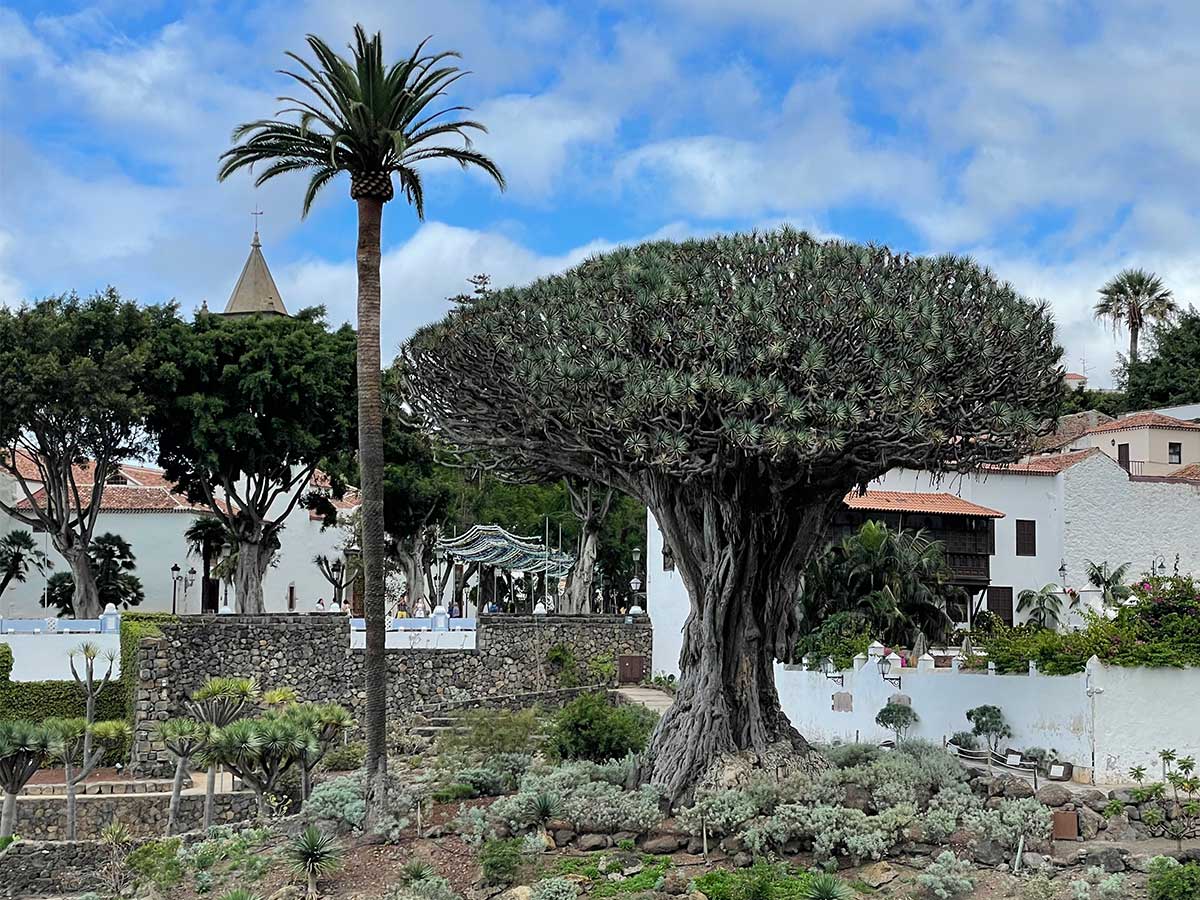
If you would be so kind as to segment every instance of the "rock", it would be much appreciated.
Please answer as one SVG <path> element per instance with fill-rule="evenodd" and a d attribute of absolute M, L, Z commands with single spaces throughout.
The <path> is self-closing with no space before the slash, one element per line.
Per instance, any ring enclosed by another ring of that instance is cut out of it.
<path fill-rule="evenodd" d="M 1035 793 L 1031 783 L 1019 777 L 1014 776 L 1006 782 L 1004 789 L 1004 797 L 1018 799 L 1033 797 Z"/>
<path fill-rule="evenodd" d="M 570 844 L 575 839 L 576 834 L 572 829 L 557 829 L 553 833 L 554 842 L 556 847 L 561 848 Z"/>
<path fill-rule="evenodd" d="M 576 848 L 583 851 L 594 851 L 606 849 L 609 845 L 609 837 L 605 835 L 595 834 L 585 834 L 579 836 L 576 841 Z"/>
<path fill-rule="evenodd" d="M 960 848 L 967 847 L 975 841 L 976 837 L 975 833 L 967 829 L 959 828 L 950 834 L 944 842 L 952 848 Z"/>
<path fill-rule="evenodd" d="M 1015 782 L 1022 781 L 1018 776 L 1007 773 L 1002 773 L 992 778 L 987 788 L 989 796 L 1006 796 L 1010 785 Z"/>
<path fill-rule="evenodd" d="M 1148 873 L 1150 870 L 1150 861 L 1154 855 L 1135 854 L 1131 854 L 1125 858 L 1126 867 L 1131 870 L 1141 873 Z"/>
<path fill-rule="evenodd" d="M 1098 813 L 1086 806 L 1082 806 L 1078 811 L 1080 833 L 1084 841 L 1094 840 L 1105 825 L 1105 819 Z"/>
<path fill-rule="evenodd" d="M 733 859 L 733 865 L 738 868 L 746 868 L 751 866 L 753 862 L 753 857 L 749 852 L 741 851 L 736 854 Z"/>
<path fill-rule="evenodd" d="M 1087 850 L 1084 857 L 1084 864 L 1089 867 L 1101 867 L 1105 872 L 1112 873 L 1123 872 L 1126 868 L 1123 852 L 1117 848 L 1092 847 Z"/>
<path fill-rule="evenodd" d="M 1034 872 L 1051 869 L 1053 866 L 1049 858 L 1045 854 L 1027 852 L 1022 855 L 1022 867 Z"/>
<path fill-rule="evenodd" d="M 1004 848 L 995 840 L 977 840 L 971 849 L 972 858 L 977 862 L 984 865 L 997 866 L 1007 862 L 1008 855 Z"/>
<path fill-rule="evenodd" d="M 699 855 L 703 853 L 704 849 L 704 843 L 702 837 L 693 837 L 689 839 L 686 850 L 690 855 Z"/>
<path fill-rule="evenodd" d="M 894 880 L 900 873 L 895 867 L 886 862 L 876 862 L 859 871 L 859 878 L 872 888 L 878 888 Z"/>
<path fill-rule="evenodd" d="M 743 851 L 745 848 L 744 842 L 737 836 L 730 836 L 723 839 L 720 843 L 720 848 L 729 853 L 737 853 Z"/>
<path fill-rule="evenodd" d="M 844 788 L 844 798 L 841 805 L 847 808 L 856 809 L 865 812 L 870 812 L 874 810 L 874 805 L 869 790 L 857 784 L 846 784 Z"/>
<path fill-rule="evenodd" d="M 1107 794 L 1101 791 L 1093 789 L 1089 789 L 1077 793 L 1075 798 L 1076 802 L 1086 806 L 1093 811 L 1099 813 L 1103 813 L 1109 802 Z"/>
<path fill-rule="evenodd" d="M 1131 824 L 1127 816 L 1123 813 L 1108 819 L 1106 827 L 1099 840 L 1114 842 L 1138 840 L 1139 834 Z"/>
<path fill-rule="evenodd" d="M 305 891 L 297 885 L 285 885 L 270 895 L 268 900 L 304 900 L 305 896 Z"/>
<path fill-rule="evenodd" d="M 529 885 L 515 885 L 497 896 L 497 900 L 530 900 L 533 888 Z"/>
<path fill-rule="evenodd" d="M 665 873 L 662 884 L 662 891 L 667 894 L 677 896 L 689 893 L 691 882 L 691 876 L 684 870 L 672 868 Z"/>
<path fill-rule="evenodd" d="M 1035 794 L 1037 800 L 1047 807 L 1058 808 L 1072 801 L 1073 797 L 1072 792 L 1061 784 L 1049 783 L 1042 786 Z"/>
<path fill-rule="evenodd" d="M 634 832 L 622 831 L 611 834 L 611 839 L 613 846 L 620 845 L 623 841 L 635 841 L 638 836 Z"/>
<path fill-rule="evenodd" d="M 680 848 L 681 842 L 681 838 L 676 835 L 659 835 L 646 839 L 642 845 L 642 850 L 647 853 L 658 855 L 667 855 L 675 852 Z"/>
<path fill-rule="evenodd" d="M 690 892 L 688 896 L 688 900 L 708 900 L 708 896 L 699 890 Z"/>

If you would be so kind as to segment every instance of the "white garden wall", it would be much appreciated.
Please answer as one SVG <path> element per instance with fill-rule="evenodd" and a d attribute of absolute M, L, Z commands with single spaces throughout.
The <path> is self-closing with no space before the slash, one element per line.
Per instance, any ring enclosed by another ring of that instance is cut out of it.
<path fill-rule="evenodd" d="M 68 633 L 15 634 L 0 634 L 0 643 L 6 643 L 11 647 L 13 655 L 13 670 L 9 678 L 14 681 L 71 680 L 69 653 L 86 641 L 98 645 L 103 653 L 112 652 L 116 654 L 113 664 L 113 678 L 118 677 L 120 672 L 119 645 L 119 633 L 90 634 Z M 96 668 L 101 676 L 107 669 L 107 660 L 101 659 L 96 662 Z M 81 661 L 77 664 L 82 675 L 83 671 Z"/>

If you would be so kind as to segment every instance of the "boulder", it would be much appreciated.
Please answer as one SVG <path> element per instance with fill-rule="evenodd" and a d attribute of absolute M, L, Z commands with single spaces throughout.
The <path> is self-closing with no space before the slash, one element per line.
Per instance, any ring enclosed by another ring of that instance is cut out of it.
<path fill-rule="evenodd" d="M 859 871 L 859 879 L 871 887 L 877 889 L 898 877 L 901 872 L 888 862 L 876 862 Z"/>
<path fill-rule="evenodd" d="M 1139 834 L 1124 813 L 1107 819 L 1107 825 L 1103 833 L 1099 836 L 1100 840 L 1113 842 L 1138 840 Z"/>
<path fill-rule="evenodd" d="M 662 884 L 662 891 L 667 894 L 676 896 L 686 894 L 690 891 L 691 878 L 688 872 L 682 869 L 672 868 L 665 873 Z"/>
<path fill-rule="evenodd" d="M 658 855 L 665 855 L 673 853 L 680 849 L 682 839 L 677 835 L 656 835 L 645 840 L 642 845 L 642 850 L 647 853 Z"/>
<path fill-rule="evenodd" d="M 1004 797 L 1007 798 L 1019 799 L 1033 797 L 1035 793 L 1034 789 L 1031 783 L 1020 777 L 1013 776 L 1004 784 Z"/>
<path fill-rule="evenodd" d="M 972 859 L 983 865 L 998 866 L 1008 862 L 1008 853 L 999 843 L 993 840 L 987 839 L 976 841 L 971 848 Z"/>
<path fill-rule="evenodd" d="M 845 807 L 859 810 L 865 812 L 874 812 L 874 804 L 870 792 L 865 788 L 856 784 L 846 784 L 844 788 L 844 798 L 841 805 Z"/>
<path fill-rule="evenodd" d="M 1049 783 L 1042 786 L 1035 794 L 1037 800 L 1048 807 L 1056 808 L 1061 807 L 1073 800 L 1073 793 L 1067 788 L 1057 783 Z"/>
<path fill-rule="evenodd" d="M 530 900 L 533 888 L 529 885 L 516 885 L 499 894 L 496 900 Z"/>
<path fill-rule="evenodd" d="M 1093 789 L 1089 789 L 1077 793 L 1075 797 L 1075 801 L 1080 804 L 1085 805 L 1094 812 L 1103 813 L 1109 802 L 1108 795 L 1104 792 Z"/>
<path fill-rule="evenodd" d="M 1027 852 L 1022 855 L 1022 867 L 1034 872 L 1047 871 L 1054 867 L 1049 857 L 1043 854 Z"/>
<path fill-rule="evenodd" d="M 594 851 L 606 849 L 609 845 L 610 840 L 607 835 L 595 834 L 585 834 L 579 836 L 576 841 L 576 848 L 583 851 Z"/>
<path fill-rule="evenodd" d="M 750 867 L 753 863 L 753 857 L 749 852 L 741 851 L 736 854 L 732 861 L 733 865 L 738 868 L 745 868 Z"/>
<path fill-rule="evenodd" d="M 686 850 L 690 855 L 699 855 L 703 853 L 704 849 L 704 843 L 702 837 L 693 837 L 689 839 Z"/>
<path fill-rule="evenodd" d="M 1106 824 L 1104 817 L 1099 813 L 1086 806 L 1081 806 L 1078 810 L 1080 833 L 1084 841 L 1094 840 Z"/>
<path fill-rule="evenodd" d="M 568 828 L 554 830 L 553 835 L 554 842 L 556 847 L 561 848 L 569 845 L 576 838 L 576 832 Z"/>
<path fill-rule="evenodd" d="M 720 842 L 721 849 L 728 853 L 739 853 L 745 849 L 745 844 L 738 836 L 728 836 Z"/>
<path fill-rule="evenodd" d="M 1123 852 L 1117 848 L 1094 847 L 1088 849 L 1084 856 L 1084 864 L 1089 867 L 1098 867 L 1109 873 L 1125 872 L 1126 866 Z"/>

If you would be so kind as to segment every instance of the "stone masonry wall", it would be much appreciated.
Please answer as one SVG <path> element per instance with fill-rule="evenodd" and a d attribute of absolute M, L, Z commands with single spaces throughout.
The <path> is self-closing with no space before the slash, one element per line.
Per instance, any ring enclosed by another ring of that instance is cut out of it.
<path fill-rule="evenodd" d="M 82 840 L 99 838 L 102 829 L 116 819 L 124 823 L 135 837 L 160 837 L 165 833 L 170 795 L 166 793 L 149 794 L 82 795 L 77 798 L 77 837 Z M 15 832 L 24 839 L 39 840 L 61 840 L 66 830 L 66 800 L 64 796 L 20 796 L 17 800 Z M 214 798 L 214 821 L 219 824 L 246 821 L 256 816 L 255 798 L 252 792 L 240 791 L 232 793 L 217 793 Z M 186 794 L 180 798 L 179 832 L 202 827 L 204 794 Z"/>
<path fill-rule="evenodd" d="M 335 701 L 346 705 L 359 721 L 364 713 L 363 651 L 350 649 L 349 621 L 341 614 L 192 616 L 161 625 L 162 637 L 144 638 L 138 649 L 138 683 L 135 696 L 133 764 L 143 774 L 168 774 L 173 763 L 168 752 L 153 737 L 154 723 L 182 713 L 184 698 L 212 675 L 255 676 L 262 687 L 291 686 L 302 701 Z M 470 698 L 483 701 L 571 686 L 546 660 L 550 648 L 560 645 L 569 650 L 577 663 L 574 684 L 595 680 L 591 665 L 629 654 L 650 657 L 652 640 L 650 621 L 642 615 L 631 620 L 615 616 L 484 616 L 479 619 L 474 650 L 388 648 L 389 713 L 400 714 L 433 704 Z"/>
<path fill-rule="evenodd" d="M 16 842 L 0 854 L 0 898 L 19 898 L 72 893 L 86 889 L 98 888 L 96 870 L 106 857 L 106 849 L 97 841 L 79 841 L 73 842 L 22 840 Z"/>

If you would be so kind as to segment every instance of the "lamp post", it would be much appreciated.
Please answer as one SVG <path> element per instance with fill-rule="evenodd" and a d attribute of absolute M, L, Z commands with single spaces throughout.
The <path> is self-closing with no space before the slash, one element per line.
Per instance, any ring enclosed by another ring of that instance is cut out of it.
<path fill-rule="evenodd" d="M 892 662 L 887 656 L 881 655 L 878 660 L 877 665 L 878 669 L 883 680 L 894 685 L 898 690 L 901 686 L 901 676 L 888 676 L 892 666 Z"/>
<path fill-rule="evenodd" d="M 181 568 L 177 562 L 171 566 L 171 575 L 173 584 L 172 599 L 172 614 L 177 614 L 177 598 L 179 586 L 182 579 Z"/>
<path fill-rule="evenodd" d="M 336 559 L 331 566 L 331 570 L 334 582 L 334 596 L 335 600 L 340 606 L 342 599 L 342 576 L 345 566 L 341 559 Z"/>
<path fill-rule="evenodd" d="M 828 680 L 836 683 L 840 686 L 844 687 L 844 675 L 838 671 L 835 663 L 831 657 L 827 657 L 822 664 L 822 670 Z"/>
<path fill-rule="evenodd" d="M 1159 577 L 1164 577 L 1166 569 L 1164 556 L 1159 554 L 1151 559 L 1150 575 L 1156 575 Z"/>
<path fill-rule="evenodd" d="M 1065 559 L 1063 559 L 1058 570 L 1059 577 L 1065 591 L 1068 571 L 1066 566 Z"/>

